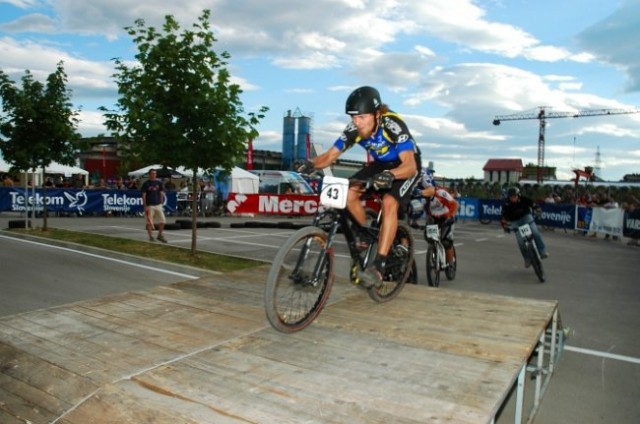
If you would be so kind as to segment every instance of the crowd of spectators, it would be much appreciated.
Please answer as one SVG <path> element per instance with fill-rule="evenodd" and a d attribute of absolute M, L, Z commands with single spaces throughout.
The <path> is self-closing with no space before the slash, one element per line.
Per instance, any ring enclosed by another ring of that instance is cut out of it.
<path fill-rule="evenodd" d="M 587 184 L 576 185 L 570 184 L 562 185 L 538 184 L 516 184 L 457 181 L 445 181 L 443 186 L 462 197 L 471 197 L 500 200 L 504 199 L 508 188 L 513 185 L 519 188 L 522 193 L 540 203 L 573 204 L 592 206 L 614 205 L 613 207 L 627 208 L 631 204 L 638 206 L 638 199 L 640 199 L 640 187 L 618 186 L 613 185 L 609 186 Z"/>
<path fill-rule="evenodd" d="M 572 184 L 560 185 L 552 185 L 544 184 L 530 184 L 516 185 L 524 195 L 533 199 L 539 204 L 546 203 L 579 205 L 589 207 L 620 208 L 628 212 L 636 211 L 640 206 L 640 187 L 621 186 L 611 185 L 611 186 L 587 184 L 576 185 Z M 504 199 L 508 188 L 514 184 L 504 184 L 461 181 L 463 182 L 445 182 L 445 186 L 458 196 L 500 200 Z M 634 246 L 640 246 L 640 240 L 631 237 L 627 244 Z M 618 239 L 605 234 L 604 239 Z M 597 233 L 591 233 L 591 237 L 597 237 Z"/>

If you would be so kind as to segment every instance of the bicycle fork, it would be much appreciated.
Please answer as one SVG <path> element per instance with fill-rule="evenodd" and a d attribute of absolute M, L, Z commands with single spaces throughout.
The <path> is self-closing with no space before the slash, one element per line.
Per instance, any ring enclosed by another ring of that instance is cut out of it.
<path fill-rule="evenodd" d="M 304 281 L 305 285 L 309 285 L 316 287 L 321 280 L 320 277 L 323 269 L 326 265 L 326 261 L 333 244 L 335 234 L 337 230 L 337 223 L 333 223 L 328 234 L 327 240 L 319 251 L 318 254 L 318 259 L 315 264 L 311 275 Z M 308 257 L 311 252 L 311 245 L 313 241 L 313 237 L 308 237 L 302 248 L 292 275 L 298 275 L 300 269 L 304 263 L 306 263 Z"/>
<path fill-rule="evenodd" d="M 446 252 L 444 248 L 444 245 L 440 242 L 436 243 L 435 243 L 437 250 L 437 257 L 439 265 L 441 270 L 445 269 L 447 266 Z"/>

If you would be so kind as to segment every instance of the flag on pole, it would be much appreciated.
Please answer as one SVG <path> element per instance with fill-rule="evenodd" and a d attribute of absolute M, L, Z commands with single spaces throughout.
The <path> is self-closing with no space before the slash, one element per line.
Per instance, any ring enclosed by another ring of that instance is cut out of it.
<path fill-rule="evenodd" d="M 311 156 L 311 144 L 310 135 L 308 132 L 306 135 L 306 160 L 310 160 Z"/>
<path fill-rule="evenodd" d="M 252 139 L 249 139 L 248 143 L 247 154 L 247 162 L 246 169 L 250 171 L 251 170 L 253 170 L 254 163 L 253 162 L 253 154 L 254 156 Z"/>

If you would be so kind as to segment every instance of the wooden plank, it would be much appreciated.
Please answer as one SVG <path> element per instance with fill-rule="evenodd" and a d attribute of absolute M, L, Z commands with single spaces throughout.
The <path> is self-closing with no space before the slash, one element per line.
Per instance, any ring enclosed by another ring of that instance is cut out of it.
<path fill-rule="evenodd" d="M 68 340 L 55 338 L 48 339 L 37 336 L 14 326 L 19 325 L 22 320 L 18 318 L 10 321 L 12 326 L 0 326 L 0 339 L 8 346 L 13 347 L 49 363 L 63 365 L 70 372 L 89 378 L 98 384 L 113 381 L 115 374 L 120 375 L 125 374 L 126 370 L 119 366 L 120 362 L 106 363 L 102 360 L 78 353 L 75 345 L 69 344 Z"/>
<path fill-rule="evenodd" d="M 89 379 L 73 373 L 56 364 L 51 363 L 0 342 L 0 351 L 2 378 L 1 378 L 3 390 L 10 391 L 38 410 L 55 412 L 59 413 L 62 409 L 79 400 L 99 387 Z M 25 410 L 21 409 L 21 415 Z"/>
<path fill-rule="evenodd" d="M 4 374 L 0 374 L 0 420 L 3 424 L 12 421 L 2 419 L 3 414 L 10 416 L 22 423 L 29 422 L 50 422 L 58 416 L 66 409 L 62 404 L 60 400 L 42 391 L 19 380 L 14 379 Z"/>
<path fill-rule="evenodd" d="M 372 306 L 369 300 L 364 298 L 351 298 L 322 314 L 314 325 L 328 326 L 337 329 L 367 333 L 374 332 L 397 343 L 406 343 L 423 347 L 500 361 L 507 358 L 512 358 L 519 363 L 530 356 L 533 347 L 529 341 L 538 339 L 557 306 L 557 302 L 533 301 L 520 302 L 513 298 L 475 294 L 464 296 L 455 291 L 436 290 L 413 286 L 406 288 L 407 293 L 401 293 L 401 300 Z M 371 308 L 375 309 L 375 318 L 372 318 Z"/>

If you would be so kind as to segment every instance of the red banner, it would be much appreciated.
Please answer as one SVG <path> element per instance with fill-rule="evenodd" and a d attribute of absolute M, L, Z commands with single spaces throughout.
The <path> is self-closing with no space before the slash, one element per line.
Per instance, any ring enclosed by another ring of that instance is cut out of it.
<path fill-rule="evenodd" d="M 312 215 L 316 213 L 318 209 L 319 196 L 315 195 L 287 195 L 265 194 L 251 194 L 229 193 L 227 204 L 227 209 L 230 213 L 237 214 L 256 214 L 279 215 Z"/>
<path fill-rule="evenodd" d="M 303 195 L 251 194 L 229 193 L 226 207 L 229 212 L 233 214 L 276 215 L 283 215 L 300 216 L 313 215 L 318 211 L 319 203 L 319 195 Z M 370 199 L 362 202 L 365 208 L 371 209 L 377 212 L 380 206 L 377 201 Z"/>
<path fill-rule="evenodd" d="M 247 154 L 247 159 L 246 170 L 251 171 L 249 170 L 253 170 L 254 160 L 254 156 L 252 139 L 249 139 L 248 143 Z"/>

